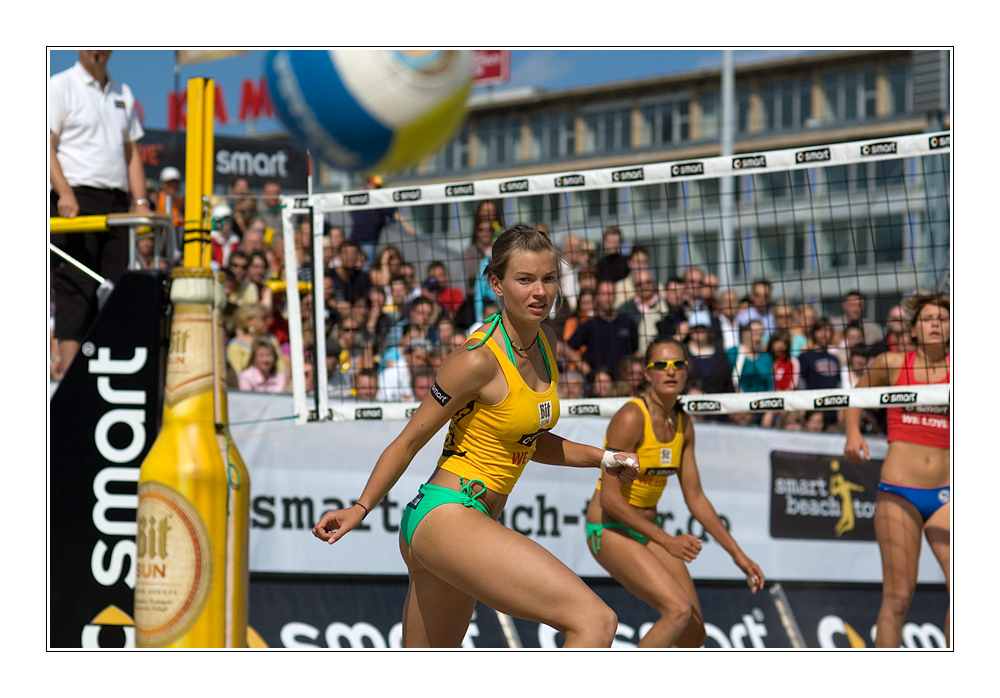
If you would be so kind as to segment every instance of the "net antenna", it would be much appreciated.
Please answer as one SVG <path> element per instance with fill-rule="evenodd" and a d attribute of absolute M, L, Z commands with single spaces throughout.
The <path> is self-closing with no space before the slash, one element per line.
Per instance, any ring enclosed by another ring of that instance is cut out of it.
<path fill-rule="evenodd" d="M 284 226 L 291 231 L 292 215 L 312 215 L 314 241 L 321 238 L 324 219 L 348 232 L 351 210 L 398 208 L 420 231 L 416 236 L 390 235 L 381 245 L 397 245 L 413 268 L 418 287 L 431 260 L 445 261 L 453 285 L 464 289 L 463 252 L 469 248 L 474 213 L 484 200 L 492 200 L 506 225 L 545 223 L 558 246 L 571 234 L 599 249 L 604 228 L 618 226 L 630 245 L 650 248 L 652 269 L 660 285 L 693 265 L 729 282 L 719 287 L 747 292 L 758 277 L 772 280 L 772 299 L 813 305 L 817 318 L 837 313 L 845 292 L 858 289 L 874 301 L 877 315 L 916 290 L 948 290 L 951 238 L 951 134 L 944 131 L 685 160 L 345 192 L 320 193 L 284 199 Z M 821 410 L 950 404 L 950 384 L 921 386 L 686 395 L 681 399 L 689 412 L 724 414 L 784 410 Z M 323 317 L 318 311 L 313 354 L 318 391 L 311 411 L 307 403 L 303 375 L 302 334 L 294 240 L 290 234 L 285 239 L 294 404 L 299 423 L 311 419 L 343 421 L 376 417 L 383 420 L 408 419 L 417 407 L 413 401 L 367 403 L 352 397 L 328 398 Z M 628 397 L 561 399 L 563 416 L 612 416 Z M 323 309 L 321 254 L 312 254 L 315 310 Z"/>

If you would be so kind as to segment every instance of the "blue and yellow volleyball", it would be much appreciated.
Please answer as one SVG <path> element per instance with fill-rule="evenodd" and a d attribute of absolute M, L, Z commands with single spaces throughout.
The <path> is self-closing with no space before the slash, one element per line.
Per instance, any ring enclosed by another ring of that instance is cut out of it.
<path fill-rule="evenodd" d="M 467 97 L 472 85 L 473 65 L 471 51 L 423 50 L 271 50 L 265 58 L 265 72 L 273 105 L 287 128 L 313 155 L 335 168 L 352 172 L 390 172 L 414 165 L 446 144 L 465 119 Z"/>

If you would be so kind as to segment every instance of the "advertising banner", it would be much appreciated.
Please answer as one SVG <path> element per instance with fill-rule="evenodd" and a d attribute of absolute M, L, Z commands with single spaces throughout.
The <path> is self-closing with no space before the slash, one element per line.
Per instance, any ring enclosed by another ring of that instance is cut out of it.
<path fill-rule="evenodd" d="M 321 648 L 390 649 L 402 647 L 401 617 L 407 586 L 407 578 L 368 578 L 253 575 L 250 588 L 250 624 L 264 646 L 306 650 Z M 871 648 L 881 595 L 879 585 L 791 585 L 785 588 L 786 613 L 794 620 L 801 648 Z M 728 649 L 787 649 L 795 646 L 776 604 L 775 597 L 767 589 L 752 595 L 742 582 L 701 581 L 697 590 L 706 628 L 705 647 Z M 490 608 L 478 603 L 462 645 L 466 648 L 557 648 L 565 639 L 549 626 L 518 619 L 503 619 Z M 943 627 L 949 597 L 942 584 L 919 587 L 902 630 L 904 648 L 939 648 L 945 646 Z M 658 618 L 658 614 L 611 579 L 585 579 L 586 583 L 618 614 L 618 628 L 613 648 L 634 648 Z"/>
<path fill-rule="evenodd" d="M 286 190 L 304 190 L 307 182 L 308 169 L 306 151 L 291 138 L 265 139 L 238 138 L 217 135 L 214 139 L 214 182 L 218 185 L 229 186 L 235 177 L 242 176 L 249 178 L 252 188 L 259 190 L 268 179 L 278 179 Z M 186 133 L 150 129 L 146 131 L 139 145 L 148 180 L 158 181 L 161 170 L 167 166 L 177 167 L 183 176 L 186 166 Z"/>
<path fill-rule="evenodd" d="M 363 490 L 376 459 L 402 429 L 403 421 L 313 422 L 296 427 L 289 418 L 293 415 L 291 396 L 230 393 L 231 430 L 250 470 L 253 484 L 250 529 L 250 566 L 253 573 L 373 575 L 406 575 L 398 550 L 398 531 L 403 509 L 434 470 L 446 430 L 432 438 L 386 497 L 356 530 L 332 547 L 312 537 L 311 528 L 325 510 L 351 505 Z M 842 461 L 844 436 L 700 423 L 696 427 L 696 455 L 703 488 L 721 518 L 745 552 L 760 565 L 769 580 L 880 583 L 882 576 L 879 552 L 871 532 L 872 505 L 880 462 L 888 448 L 884 440 L 869 440 L 873 461 L 855 466 Z M 591 556 L 585 542 L 585 511 L 597 480 L 597 471 L 530 463 L 508 499 L 502 523 L 540 543 L 581 576 L 599 578 L 608 576 Z M 673 534 L 688 532 L 704 540 L 702 552 L 689 566 L 694 579 L 742 581 L 743 575 L 723 549 L 688 512 L 678 482 L 670 482 L 658 506 L 664 529 Z M 564 417 L 554 431 L 565 438 L 600 445 L 609 420 L 603 417 Z M 917 578 L 922 583 L 941 583 L 945 579 L 925 542 Z"/>
<path fill-rule="evenodd" d="M 157 271 L 125 271 L 83 341 L 78 354 L 50 400 L 49 485 L 49 642 L 52 647 L 131 646 L 131 619 L 135 581 L 137 482 L 142 461 L 159 432 L 163 395 L 167 301 L 164 273 Z M 67 544 L 67 531 L 72 531 L 72 542 Z"/>

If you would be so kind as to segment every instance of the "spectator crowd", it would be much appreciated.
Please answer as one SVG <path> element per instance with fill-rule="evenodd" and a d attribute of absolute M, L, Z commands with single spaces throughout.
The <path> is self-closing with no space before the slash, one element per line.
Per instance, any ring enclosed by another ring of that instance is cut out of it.
<path fill-rule="evenodd" d="M 324 342 L 330 398 L 363 401 L 420 401 L 428 391 L 440 364 L 498 305 L 482 275 L 495 237 L 505 228 L 499 204 L 486 200 L 476 207 L 470 238 L 459 259 L 406 260 L 400 245 L 378 243 L 382 226 L 397 224 L 410 236 L 417 232 L 396 209 L 365 213 L 348 228 L 328 224 L 314 250 L 311 220 L 299 217 L 288 232 L 282 229 L 280 181 L 268 181 L 257 194 L 246 178 L 237 177 L 226 197 L 217 197 L 212 208 L 212 266 L 224 273 L 227 302 L 223 315 L 227 339 L 227 383 L 231 389 L 281 393 L 291 391 L 289 326 L 285 286 L 285 234 L 293 236 L 299 280 L 313 282 L 313 255 L 322 255 L 324 337 L 316 337 L 312 295 L 301 293 L 307 391 L 315 390 L 316 342 Z M 555 349 L 560 375 L 559 393 L 563 399 L 636 396 L 645 389 L 643 355 L 653 337 L 669 335 L 685 343 L 689 356 L 688 394 L 852 388 L 878 353 L 913 349 L 900 306 L 893 306 L 882 325 L 865 318 L 865 295 L 854 290 L 843 297 L 840 316 L 824 317 L 814 305 L 772 298 L 772 283 L 755 279 L 748 289 L 720 288 L 717 277 L 694 265 L 677 276 L 659 280 L 649 248 L 629 245 L 617 227 L 604 230 L 600 247 L 570 233 L 561 240 L 560 294 L 549 320 L 559 339 Z M 842 415 L 834 411 L 701 416 L 697 419 L 805 431 L 838 431 Z M 166 168 L 159 193 L 151 184 L 150 195 L 162 212 L 164 192 L 176 198 L 177 170 Z M 866 412 L 863 419 L 868 433 L 885 433 L 881 414 Z M 153 257 L 150 244 L 142 240 L 142 261 Z M 448 278 L 452 260 L 465 278 Z M 381 178 L 371 178 L 368 187 L 382 186 Z"/>

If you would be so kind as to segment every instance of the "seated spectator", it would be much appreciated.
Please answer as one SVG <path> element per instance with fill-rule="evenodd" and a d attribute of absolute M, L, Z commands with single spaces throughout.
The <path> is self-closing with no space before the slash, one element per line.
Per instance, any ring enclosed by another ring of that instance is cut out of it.
<path fill-rule="evenodd" d="M 567 319 L 563 325 L 562 338 L 564 341 L 569 339 L 575 332 L 580 325 L 594 316 L 593 291 L 587 290 L 582 290 L 579 295 L 576 302 L 577 310 L 575 314 Z"/>
<path fill-rule="evenodd" d="M 428 393 L 435 380 L 437 370 L 432 366 L 419 366 L 411 370 L 411 385 L 413 400 L 420 403 Z"/>
<path fill-rule="evenodd" d="M 883 339 L 882 327 L 877 323 L 864 318 L 865 303 L 865 296 L 860 292 L 855 290 L 846 294 L 841 303 L 842 315 L 830 319 L 834 331 L 833 342 L 838 343 L 843 339 L 847 326 L 856 322 L 862 330 L 862 341 L 865 346 L 872 346 Z"/>
<path fill-rule="evenodd" d="M 374 368 L 366 368 L 354 374 L 352 394 L 355 399 L 368 402 L 375 401 L 378 390 L 378 371 Z"/>
<path fill-rule="evenodd" d="M 708 311 L 700 310 L 691 314 L 689 321 L 690 327 L 686 345 L 691 363 L 688 374 L 688 381 L 697 380 L 705 392 L 709 394 L 733 392 L 732 368 L 725 353 L 718 347 Z"/>
<path fill-rule="evenodd" d="M 830 342 L 833 332 L 831 323 L 825 318 L 821 318 L 812 325 L 810 347 L 799 355 L 800 373 L 800 388 L 810 390 L 838 388 L 842 387 L 841 366 L 839 359 L 830 350 Z"/>
<path fill-rule="evenodd" d="M 565 345 L 569 362 L 578 364 L 590 381 L 594 381 L 595 372 L 602 369 L 610 375 L 612 381 L 617 379 L 617 366 L 620 359 L 630 355 L 638 355 L 638 329 L 635 323 L 629 318 L 619 314 L 614 304 L 614 284 L 610 281 L 601 281 L 598 285 L 598 290 L 594 297 L 595 316 L 581 324 Z"/>
<path fill-rule="evenodd" d="M 588 387 L 587 396 L 599 398 L 610 397 L 615 397 L 614 380 L 610 373 L 607 370 L 599 369 L 593 372 L 591 382 Z"/>
<path fill-rule="evenodd" d="M 560 380 L 557 389 L 560 399 L 579 399 L 585 397 L 585 377 L 578 371 L 569 370 L 565 371 L 561 371 L 559 375 Z"/>
<path fill-rule="evenodd" d="M 261 217 L 252 217 L 248 223 L 248 227 L 244 232 L 240 247 L 246 254 L 251 255 L 256 252 L 265 252 L 265 243 L 266 225 Z"/>
<path fill-rule="evenodd" d="M 229 257 L 228 269 L 232 272 L 235 282 L 235 287 L 232 293 L 228 295 L 229 301 L 238 306 L 256 304 L 259 300 L 259 293 L 256 285 L 247 278 L 249 259 L 248 254 L 236 249 Z"/>
<path fill-rule="evenodd" d="M 603 231 L 602 238 L 602 255 L 595 265 L 597 281 L 609 281 L 613 283 L 625 278 L 629 272 L 627 260 L 623 250 L 624 237 L 620 229 L 611 225 Z"/>
<path fill-rule="evenodd" d="M 403 343 L 399 344 L 399 356 L 391 363 L 384 361 L 378 377 L 379 388 L 375 399 L 390 402 L 409 401 L 413 400 L 412 373 L 417 367 L 429 365 L 429 355 L 433 349 L 433 344 L 425 339 L 405 334 Z"/>
<path fill-rule="evenodd" d="M 380 249 L 372 268 L 368 273 L 371 283 L 377 286 L 381 286 L 387 289 L 392 278 L 400 273 L 403 262 L 403 256 L 401 252 L 397 247 L 390 245 L 386 245 Z"/>
<path fill-rule="evenodd" d="M 435 307 L 434 302 L 427 298 L 421 297 L 413 300 L 409 307 L 408 316 L 394 324 L 386 335 L 385 346 L 387 350 L 400 343 L 405 333 L 413 334 L 427 340 L 432 344 L 438 344 L 437 331 L 433 325 L 433 320 Z"/>
<path fill-rule="evenodd" d="M 279 393 L 286 392 L 287 378 L 285 374 L 277 370 L 278 358 L 277 351 L 267 338 L 259 337 L 253 343 L 250 356 L 250 365 L 238 374 L 238 389 L 244 391 Z"/>
<path fill-rule="evenodd" d="M 367 315 L 364 324 L 368 338 L 372 345 L 373 354 L 377 356 L 382 353 L 386 337 L 391 327 L 392 323 L 390 316 L 383 311 L 386 304 L 386 297 L 384 287 L 373 285 L 369 292 L 367 307 Z"/>
<path fill-rule="evenodd" d="M 645 365 L 640 357 L 628 356 L 620 359 L 617 369 L 619 379 L 616 383 L 616 391 L 620 396 L 638 397 L 646 385 L 645 370 Z"/>
<path fill-rule="evenodd" d="M 808 344 L 808 339 L 805 333 L 801 331 L 794 333 L 796 322 L 795 310 L 787 301 L 779 300 L 774 303 L 773 310 L 776 328 L 772 335 L 782 330 L 788 333 L 789 348 L 788 353 L 791 358 L 796 358 Z M 765 340 L 770 343 L 770 336 Z"/>
<path fill-rule="evenodd" d="M 273 308 L 274 301 L 272 292 L 267 282 L 268 266 L 267 259 L 262 250 L 249 255 L 249 260 L 247 272 L 247 280 L 256 287 L 258 296 L 258 303 L 269 310 Z"/>
<path fill-rule="evenodd" d="M 634 295 L 618 307 L 618 312 L 622 315 L 628 317 L 637 325 L 639 334 L 639 353 L 644 354 L 647 346 L 658 334 L 658 324 L 662 316 L 670 310 L 667 301 L 659 293 L 658 287 L 652 272 L 649 268 L 639 267 L 632 270 L 628 278 L 634 290 Z"/>
<path fill-rule="evenodd" d="M 843 369 L 842 382 L 843 387 L 855 387 L 862 377 L 867 373 L 870 361 L 870 350 L 862 345 L 858 344 L 847 350 L 847 360 Z"/>
<path fill-rule="evenodd" d="M 334 287 L 334 301 L 339 314 L 344 315 L 349 314 L 351 305 L 359 298 L 366 298 L 371 287 L 371 283 L 367 273 L 360 268 L 360 247 L 354 242 L 348 241 L 343 243 L 341 249 L 342 265 L 334 269 L 332 275 Z"/>
<path fill-rule="evenodd" d="M 771 356 L 761 345 L 765 330 L 763 323 L 757 320 L 751 320 L 747 325 L 741 328 L 741 345 L 726 352 L 729 362 L 733 367 L 733 384 L 738 392 L 762 392 L 774 390 L 773 367 Z"/>
<path fill-rule="evenodd" d="M 792 411 L 784 411 L 780 417 L 777 424 L 777 428 L 781 430 L 796 431 L 803 431 L 805 424 L 805 412 L 794 410 Z"/>
<path fill-rule="evenodd" d="M 240 238 L 233 228 L 232 208 L 224 204 L 214 205 L 211 211 L 210 253 L 212 268 L 220 268 L 228 266 L 230 255 L 239 248 Z"/>
<path fill-rule="evenodd" d="M 765 335 L 772 333 L 776 328 L 774 316 L 771 307 L 771 295 L 772 285 L 770 281 L 763 279 L 754 280 L 748 298 L 748 305 L 737 313 L 735 320 L 737 326 L 741 327 L 747 324 L 752 320 L 760 321 L 764 328 Z"/>
<path fill-rule="evenodd" d="M 798 386 L 800 378 L 800 368 L 798 360 L 790 355 L 791 335 L 785 329 L 778 329 L 772 335 L 768 344 L 767 350 L 771 357 L 773 366 L 774 389 L 778 391 L 795 390 Z"/>
<path fill-rule="evenodd" d="M 450 285 L 447 269 L 444 263 L 440 261 L 431 261 L 427 267 L 427 279 L 433 278 L 437 280 L 440 286 L 438 301 L 443 307 L 450 317 L 452 317 L 465 300 L 465 294 L 458 288 Z"/>
<path fill-rule="evenodd" d="M 662 317 L 656 325 L 657 336 L 666 336 L 681 340 L 687 335 L 689 329 L 687 321 L 687 309 L 683 303 L 685 283 L 678 276 L 668 279 L 665 286 L 664 295 L 667 305 L 667 310 L 663 312 Z"/>
<path fill-rule="evenodd" d="M 739 328 L 735 319 L 739 311 L 739 298 L 737 292 L 731 289 L 726 289 L 720 295 L 717 310 L 716 318 L 719 324 L 721 344 L 724 352 L 739 345 Z"/>
<path fill-rule="evenodd" d="M 843 384 L 840 359 L 831 351 L 830 343 L 833 332 L 831 322 L 826 318 L 819 318 L 812 326 L 810 347 L 802 352 L 798 358 L 800 369 L 800 379 L 799 388 L 809 390 L 841 388 Z M 826 420 L 832 423 L 838 419 L 837 411 L 828 411 L 823 413 Z"/>
<path fill-rule="evenodd" d="M 227 361 L 234 371 L 238 374 L 247 368 L 250 364 L 252 346 L 255 340 L 268 335 L 267 319 L 269 315 L 268 310 L 257 304 L 240 305 L 233 314 L 233 320 L 234 334 L 227 344 L 226 351 Z"/>

